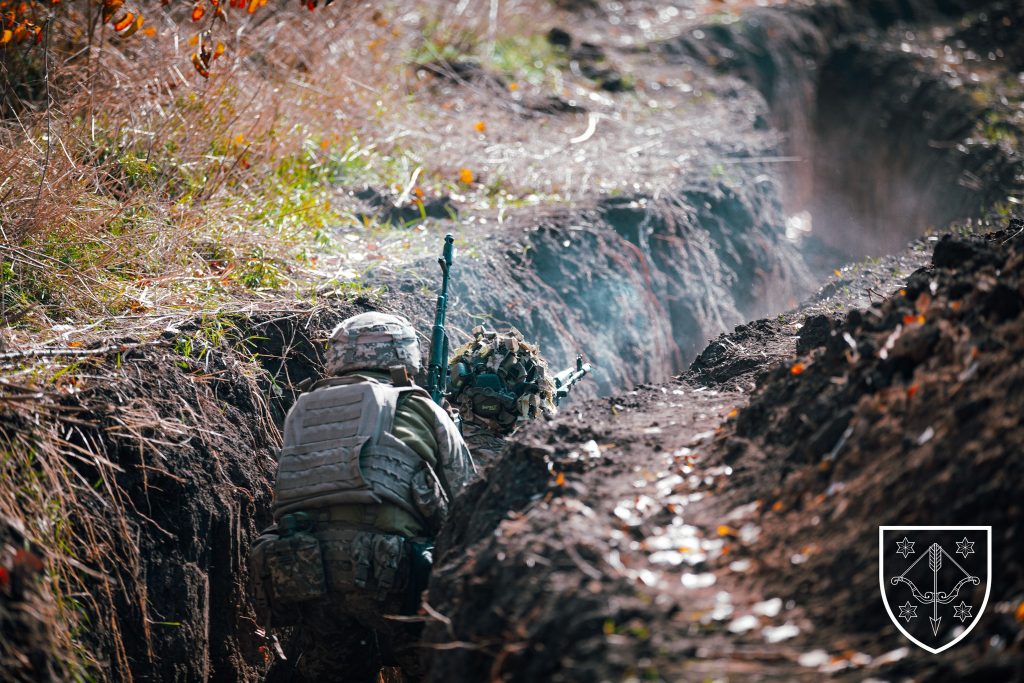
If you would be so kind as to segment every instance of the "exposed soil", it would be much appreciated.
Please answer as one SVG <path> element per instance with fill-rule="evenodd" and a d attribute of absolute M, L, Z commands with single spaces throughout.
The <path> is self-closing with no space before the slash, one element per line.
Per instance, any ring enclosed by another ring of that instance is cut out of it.
<path fill-rule="evenodd" d="M 1024 579 L 1013 541 L 1021 525 L 1019 453 L 1024 251 L 1019 222 L 988 238 L 936 238 L 895 249 L 927 228 L 991 205 L 1022 185 L 1012 71 L 1021 56 L 1012 37 L 958 2 L 829 2 L 746 12 L 736 22 L 682 27 L 677 37 L 651 44 L 612 31 L 599 46 L 607 17 L 597 3 L 581 3 L 581 25 L 551 38 L 568 44 L 602 92 L 592 103 L 521 103 L 523 125 L 560 125 L 602 114 L 587 154 L 566 143 L 554 151 L 601 174 L 636 177 L 633 193 L 588 192 L 563 205 L 496 214 L 487 225 L 452 224 L 465 253 L 457 259 L 451 311 L 456 338 L 477 323 L 518 325 L 557 366 L 583 350 L 598 370 L 576 398 L 556 420 L 518 433 L 501 459 L 458 502 L 442 537 L 429 596 L 432 680 L 558 681 L 849 678 L 1019 678 Z M 251 313 L 232 320 L 232 331 L 202 354 L 183 354 L 179 342 L 205 333 L 206 319 L 183 323 L 155 345 L 116 339 L 121 349 L 85 358 L 66 384 L 41 393 L 5 382 L 0 417 L 5 439 L 60 443 L 59 472 L 77 484 L 68 510 L 58 510 L 88 542 L 72 550 L 87 573 L 82 608 L 96 626 L 81 638 L 101 678 L 128 680 L 258 680 L 268 657 L 243 591 L 248 543 L 267 521 L 278 427 L 301 382 L 319 373 L 323 342 L 334 323 L 356 311 L 384 307 L 429 325 L 436 268 L 431 257 L 372 273 L 384 297 Z M 986 618 L 971 639 L 940 659 L 908 652 L 877 602 L 873 567 L 875 527 L 887 523 L 992 523 L 1001 571 Z M 18 556 L 17 522 L 0 522 L 0 664 L 23 680 L 67 678 L 54 657 L 50 595 L 31 554 Z M 948 45 L 960 58 L 989 44 L 1001 47 L 982 102 L 926 53 Z M 434 85 L 454 97 L 479 97 L 490 76 L 470 67 Z M 409 216 L 376 190 L 363 195 L 367 210 L 400 224 Z M 786 237 L 787 215 L 809 210 L 816 220 L 812 237 Z M 1018 9 L 996 2 L 999 26 L 1024 22 Z M 842 267 L 847 255 L 891 251 L 886 258 Z M 977 119 L 992 114 L 994 141 L 978 138 Z M 834 271 L 823 287 L 796 311 L 817 276 Z M 457 198 L 430 208 L 439 216 L 459 211 Z M 920 21 L 912 41 L 898 20 Z M 848 130 L 872 142 L 851 150 Z M 628 3 L 633 26 L 646 3 Z M 639 94 L 625 87 L 625 72 L 638 82 Z"/>
<path fill-rule="evenodd" d="M 1024 308 L 1024 223 L 1012 222 L 1007 230 L 980 238 L 944 238 L 935 245 L 932 266 L 916 271 L 902 287 L 865 311 L 853 310 L 842 321 L 819 314 L 808 319 L 797 337 L 785 323 L 761 320 L 720 339 L 695 362 L 687 379 L 589 403 L 550 424 L 521 435 L 485 478 L 471 489 L 443 538 L 429 603 L 448 620 L 428 627 L 436 650 L 431 680 L 592 681 L 644 678 L 652 680 L 741 679 L 818 680 L 825 674 L 854 680 L 911 676 L 916 680 L 1010 680 L 1020 677 L 1022 632 L 1013 614 L 1024 597 L 1024 577 L 1014 538 L 1021 532 L 1020 375 Z M 939 658 L 909 650 L 887 618 L 877 594 L 877 526 L 893 524 L 993 524 L 999 573 L 987 616 L 971 640 Z M 738 380 L 760 370 L 759 386 L 753 395 L 694 384 Z"/>

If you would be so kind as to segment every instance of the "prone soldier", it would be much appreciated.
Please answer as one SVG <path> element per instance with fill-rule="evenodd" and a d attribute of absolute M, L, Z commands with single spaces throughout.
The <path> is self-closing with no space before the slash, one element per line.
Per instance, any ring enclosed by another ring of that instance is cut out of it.
<path fill-rule="evenodd" d="M 482 466 L 490 465 L 501 451 L 507 438 L 522 424 L 536 418 L 553 416 L 559 401 L 591 368 L 578 356 L 576 366 L 552 376 L 536 345 L 528 343 L 516 328 L 502 332 L 488 331 L 479 326 L 472 330 L 473 339 L 455 350 L 451 361 L 448 399 L 458 412 L 463 436 L 475 460 Z"/>

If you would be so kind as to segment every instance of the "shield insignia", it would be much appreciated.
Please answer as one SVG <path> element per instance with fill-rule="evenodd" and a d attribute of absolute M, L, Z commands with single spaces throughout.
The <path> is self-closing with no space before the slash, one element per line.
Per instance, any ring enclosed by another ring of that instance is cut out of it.
<path fill-rule="evenodd" d="M 991 580 L 991 526 L 879 526 L 879 577 L 883 602 L 891 619 L 901 633 L 921 648 L 936 654 L 948 649 L 967 636 L 977 623 L 988 603 Z"/>

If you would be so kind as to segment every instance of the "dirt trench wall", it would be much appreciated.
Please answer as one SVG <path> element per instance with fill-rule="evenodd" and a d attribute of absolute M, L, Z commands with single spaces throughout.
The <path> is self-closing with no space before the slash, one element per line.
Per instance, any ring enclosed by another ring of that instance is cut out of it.
<path fill-rule="evenodd" d="M 997 145 L 968 138 L 986 109 L 953 79 L 942 75 L 924 46 L 933 27 L 953 26 L 961 16 L 1003 3 L 920 0 L 897 3 L 838 1 L 797 9 L 764 9 L 751 11 L 735 24 L 706 26 L 658 46 L 670 60 L 699 60 L 723 72 L 738 75 L 758 89 L 772 110 L 772 124 L 787 135 L 786 152 L 797 159 L 789 165 L 785 201 L 788 215 L 808 211 L 813 218 L 815 238 L 846 259 L 892 251 L 930 228 L 978 214 L 993 203 L 1013 176 L 1013 168 Z M 886 31 L 903 21 L 909 32 L 898 35 Z"/>
<path fill-rule="evenodd" d="M 245 590 L 247 552 L 256 534 L 269 523 L 280 422 L 294 399 L 299 381 L 321 374 L 324 342 L 330 329 L 343 318 L 380 304 L 362 300 L 239 315 L 208 316 L 183 324 L 160 342 L 84 358 L 65 373 L 75 390 L 46 392 L 32 401 L 0 403 L 0 436 L 4 445 L 0 473 L 11 486 L 42 486 L 38 495 L 48 500 L 32 503 L 31 491 L 3 492 L 22 497 L 23 520 L 0 519 L 0 662 L 5 668 L 0 680 L 67 681 L 83 668 L 98 681 L 258 681 L 264 657 Z M 15 577 L 40 574 L 45 563 L 47 575 L 77 577 L 60 584 L 10 577 L 11 553 L 38 535 L 65 538 L 56 548 L 30 545 L 13 558 Z M 88 625 L 76 633 L 77 645 L 68 642 L 69 613 Z M 184 352 L 183 339 L 211 341 L 204 352 Z"/>
<path fill-rule="evenodd" d="M 641 195 L 598 199 L 583 208 L 551 211 L 522 231 L 523 238 L 492 253 L 458 262 L 451 307 L 453 326 L 466 330 L 483 320 L 490 325 L 514 325 L 540 342 L 545 355 L 556 365 L 569 363 L 581 351 L 597 366 L 591 390 L 604 394 L 639 383 L 662 380 L 679 371 L 705 344 L 707 339 L 753 316 L 790 307 L 812 286 L 794 246 L 783 238 L 783 221 L 776 183 L 752 170 L 735 182 L 694 179 L 673 196 L 656 200 Z"/>

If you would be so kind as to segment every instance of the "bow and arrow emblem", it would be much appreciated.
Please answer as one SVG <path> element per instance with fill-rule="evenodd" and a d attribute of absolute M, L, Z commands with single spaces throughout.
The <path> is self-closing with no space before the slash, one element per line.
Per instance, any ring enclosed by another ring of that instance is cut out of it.
<path fill-rule="evenodd" d="M 926 552 L 921 555 L 901 574 L 890 578 L 891 585 L 905 584 L 909 587 L 915 600 L 923 605 L 932 604 L 932 615 L 929 619 L 933 635 L 937 635 L 941 619 L 938 614 L 938 605 L 947 605 L 957 598 L 963 586 L 969 583 L 976 586 L 981 583 L 980 578 L 969 573 L 937 543 L 932 543 Z M 920 562 L 926 558 L 932 574 L 932 591 L 922 591 L 907 575 Z M 939 574 L 945 559 L 958 569 L 961 577 L 949 591 L 940 591 L 938 587 Z M 899 548 L 897 552 L 905 557 L 913 552 L 913 543 L 905 538 L 897 544 Z M 910 608 L 907 613 L 909 618 L 916 616 L 916 608 Z"/>

